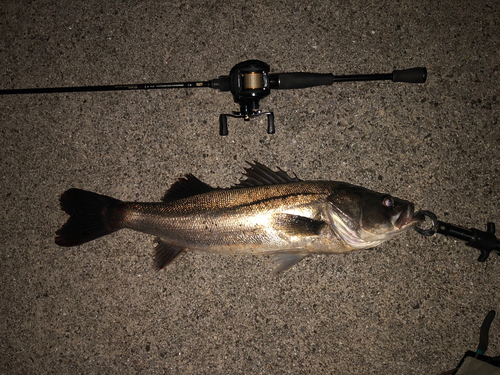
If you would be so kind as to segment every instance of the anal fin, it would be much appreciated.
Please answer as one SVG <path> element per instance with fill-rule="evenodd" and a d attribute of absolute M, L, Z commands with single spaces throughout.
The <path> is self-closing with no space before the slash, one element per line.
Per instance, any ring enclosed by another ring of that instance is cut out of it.
<path fill-rule="evenodd" d="M 160 238 L 156 238 L 157 245 L 155 246 L 154 263 L 154 268 L 158 271 L 162 269 L 172 262 L 181 252 L 186 249 L 173 245 L 169 244 L 165 242 Z"/>
<path fill-rule="evenodd" d="M 281 273 L 289 269 L 306 257 L 307 255 L 292 253 L 281 253 L 273 256 L 273 262 L 276 266 L 273 271 L 273 275 L 276 276 Z"/>

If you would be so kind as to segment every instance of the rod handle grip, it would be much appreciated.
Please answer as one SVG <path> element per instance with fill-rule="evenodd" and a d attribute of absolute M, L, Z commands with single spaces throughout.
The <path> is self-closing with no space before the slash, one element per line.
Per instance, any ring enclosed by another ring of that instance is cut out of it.
<path fill-rule="evenodd" d="M 327 74 L 315 73 L 281 73 L 277 74 L 270 74 L 270 87 L 273 89 L 295 89 L 311 87 L 323 85 L 331 85 L 334 81 L 334 77 L 332 73 Z"/>
<path fill-rule="evenodd" d="M 418 68 L 413 68 L 402 70 L 393 70 L 393 82 L 419 83 L 424 83 L 427 78 L 427 69 L 424 67 L 416 67 Z"/>

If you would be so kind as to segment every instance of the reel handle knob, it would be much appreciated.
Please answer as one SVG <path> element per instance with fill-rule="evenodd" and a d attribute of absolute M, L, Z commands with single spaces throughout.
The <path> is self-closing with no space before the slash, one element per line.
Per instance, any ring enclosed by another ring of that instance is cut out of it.
<path fill-rule="evenodd" d="M 219 134 L 222 136 L 227 136 L 228 134 L 227 116 L 225 114 L 221 114 L 219 118 L 220 129 Z"/>
<path fill-rule="evenodd" d="M 273 134 L 275 133 L 274 116 L 273 112 L 269 112 L 267 116 L 268 124 L 267 133 L 269 134 Z"/>

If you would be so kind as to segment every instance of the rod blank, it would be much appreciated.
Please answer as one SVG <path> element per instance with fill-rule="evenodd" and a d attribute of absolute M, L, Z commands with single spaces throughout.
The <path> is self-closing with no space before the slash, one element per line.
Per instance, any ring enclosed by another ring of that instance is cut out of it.
<path fill-rule="evenodd" d="M 15 89 L 10 89 L 0 90 L 0 95 L 30 94 L 53 93 L 85 92 L 112 91 L 142 90 L 157 89 L 195 88 L 196 87 L 212 87 L 211 81 L 205 81 L 203 82 L 188 82 L 166 83 L 129 84 L 123 85 L 112 85 L 90 86 L 63 87 L 41 88 Z"/>

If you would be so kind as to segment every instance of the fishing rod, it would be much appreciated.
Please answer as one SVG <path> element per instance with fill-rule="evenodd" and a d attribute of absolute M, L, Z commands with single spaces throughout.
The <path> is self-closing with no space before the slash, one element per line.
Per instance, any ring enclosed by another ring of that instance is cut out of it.
<path fill-rule="evenodd" d="M 414 215 L 421 216 L 424 222 L 428 218 L 431 222 L 431 227 L 427 229 L 421 228 L 419 225 L 414 227 L 417 232 L 425 236 L 431 236 L 437 233 L 442 235 L 452 237 L 464 241 L 467 246 L 480 250 L 480 254 L 478 260 L 480 262 L 485 262 L 488 258 L 491 252 L 494 251 L 500 256 L 500 240 L 495 237 L 495 225 L 492 221 L 487 223 L 487 230 L 483 231 L 475 228 L 467 229 L 448 223 L 438 220 L 436 215 L 432 212 L 425 210 L 421 210 Z"/>
<path fill-rule="evenodd" d="M 221 114 L 219 118 L 219 133 L 222 137 L 228 134 L 227 117 L 242 118 L 246 121 L 259 116 L 267 115 L 268 124 L 267 131 L 270 135 L 275 133 L 274 112 L 262 112 L 259 107 L 259 101 L 269 95 L 272 89 L 298 89 L 324 85 L 331 85 L 336 82 L 359 81 L 376 81 L 387 80 L 395 82 L 418 83 L 425 83 L 427 76 L 426 68 L 414 68 L 403 70 L 395 70 L 391 73 L 383 74 L 346 75 L 335 76 L 331 74 L 311 73 L 282 73 L 270 74 L 270 65 L 258 60 L 248 60 L 234 65 L 229 74 L 207 81 L 188 82 L 156 83 L 93 86 L 65 87 L 14 89 L 8 89 L 0 90 L 0 95 L 81 92 L 164 89 L 195 88 L 207 88 L 217 89 L 222 92 L 231 92 L 235 103 L 240 105 L 240 111 L 234 111 L 230 114 Z"/>

